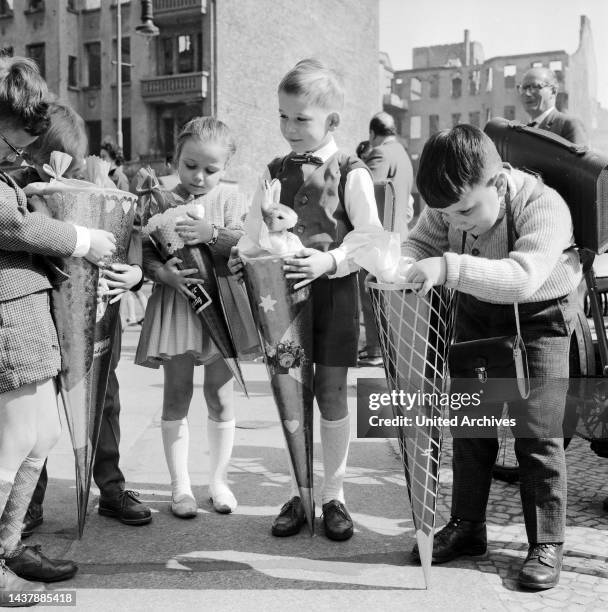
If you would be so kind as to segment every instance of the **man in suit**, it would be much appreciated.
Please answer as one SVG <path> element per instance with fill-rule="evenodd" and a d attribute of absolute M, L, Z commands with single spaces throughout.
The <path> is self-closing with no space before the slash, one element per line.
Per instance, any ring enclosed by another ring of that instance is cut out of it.
<path fill-rule="evenodd" d="M 413 216 L 413 200 L 410 195 L 413 182 L 413 168 L 406 150 L 396 137 L 396 129 L 393 117 L 384 111 L 373 116 L 369 125 L 369 139 L 367 148 L 361 146 L 361 153 L 357 152 L 368 167 L 375 182 L 390 180 L 393 184 L 395 193 L 394 212 L 394 231 L 399 232 L 403 241 L 407 237 L 408 225 Z M 366 346 L 360 351 L 358 365 L 363 366 L 382 366 L 380 347 L 371 304 L 363 283 L 366 273 L 362 272 L 360 276 L 360 295 L 366 339 Z"/>
<path fill-rule="evenodd" d="M 561 112 L 556 109 L 555 104 L 557 93 L 559 86 L 555 73 L 550 69 L 542 67 L 536 67 L 529 70 L 525 73 L 519 89 L 521 103 L 532 121 L 527 125 L 552 132 L 576 144 L 588 144 L 588 139 L 582 122 L 577 118 Z"/>

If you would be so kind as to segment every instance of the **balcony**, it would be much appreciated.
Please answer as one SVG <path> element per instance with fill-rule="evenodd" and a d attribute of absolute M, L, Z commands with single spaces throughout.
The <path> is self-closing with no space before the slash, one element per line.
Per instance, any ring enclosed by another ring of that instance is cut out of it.
<path fill-rule="evenodd" d="M 406 111 L 408 108 L 408 104 L 407 100 L 400 98 L 398 94 L 394 93 L 385 93 L 383 96 L 383 107 L 386 109 L 391 109 L 397 111 Z"/>
<path fill-rule="evenodd" d="M 153 0 L 153 5 L 154 19 L 160 23 L 177 22 L 181 21 L 184 17 L 207 13 L 207 0 Z"/>
<path fill-rule="evenodd" d="M 208 80 L 209 72 L 204 71 L 193 73 L 152 77 L 142 79 L 141 84 L 141 88 L 142 98 L 149 103 L 181 103 L 201 100 L 207 97 Z"/>

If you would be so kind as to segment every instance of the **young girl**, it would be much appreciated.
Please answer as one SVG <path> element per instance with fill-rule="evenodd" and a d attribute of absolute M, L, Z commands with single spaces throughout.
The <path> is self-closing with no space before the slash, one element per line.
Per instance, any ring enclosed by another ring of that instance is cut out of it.
<path fill-rule="evenodd" d="M 39 256 L 84 256 L 95 264 L 115 251 L 114 236 L 102 230 L 88 230 L 54 220 L 42 214 L 28 212 L 25 195 L 9 176 L 0 171 L 0 603 L 5 603 L 9 593 L 38 590 L 44 587 L 28 580 L 50 582 L 70 578 L 78 569 L 71 561 L 47 559 L 37 548 L 23 547 L 20 540 L 23 518 L 44 461 L 59 436 L 60 426 L 54 377 L 61 366 L 57 335 L 49 310 L 49 282 Z M 47 126 L 46 85 L 33 61 L 17 57 L 0 59 L 0 161 L 14 160 Z"/>
<path fill-rule="evenodd" d="M 150 367 L 164 366 L 164 391 L 161 427 L 164 449 L 172 483 L 172 512 L 181 518 L 194 517 L 197 512 L 197 505 L 192 492 L 188 469 L 189 434 L 187 416 L 193 390 L 193 365 L 205 364 L 204 395 L 208 411 L 208 434 L 210 465 L 209 494 L 216 512 L 229 513 L 236 509 L 237 502 L 226 482 L 226 474 L 233 447 L 235 424 L 232 402 L 233 385 L 230 371 L 188 303 L 187 297 L 191 295 L 187 285 L 198 280 L 191 276 L 196 270 L 178 270 L 176 257 L 163 264 L 151 245 L 144 243 L 144 271 L 155 283 L 145 316 L 135 362 Z M 211 117 L 199 117 L 188 122 L 179 135 L 176 150 L 177 168 L 180 182 L 173 191 L 185 203 L 196 203 L 204 206 L 205 214 L 203 220 L 191 218 L 177 223 L 176 229 L 187 245 L 206 244 L 218 254 L 228 259 L 231 247 L 236 244 L 242 233 L 242 219 L 246 210 L 245 200 L 235 187 L 220 183 L 226 167 L 235 150 L 235 143 L 226 125 Z"/>

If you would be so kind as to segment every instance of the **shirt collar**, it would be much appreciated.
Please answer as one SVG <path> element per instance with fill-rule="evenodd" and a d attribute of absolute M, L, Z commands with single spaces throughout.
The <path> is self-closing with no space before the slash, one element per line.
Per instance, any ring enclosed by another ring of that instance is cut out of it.
<path fill-rule="evenodd" d="M 549 115 L 551 113 L 555 110 L 555 106 L 552 106 L 552 107 L 543 112 L 543 113 L 534 119 L 533 120 L 536 126 L 540 125 Z"/>
<path fill-rule="evenodd" d="M 338 151 L 338 148 L 332 136 L 329 141 L 324 145 L 318 149 L 314 151 L 310 151 L 311 154 L 321 159 L 325 163 L 332 155 Z"/>

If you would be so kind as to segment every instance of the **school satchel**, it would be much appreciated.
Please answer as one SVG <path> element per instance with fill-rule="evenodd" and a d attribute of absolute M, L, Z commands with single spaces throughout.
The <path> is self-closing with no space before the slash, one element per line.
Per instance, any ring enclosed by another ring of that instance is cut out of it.
<path fill-rule="evenodd" d="M 469 394 L 478 393 L 483 403 L 499 403 L 527 399 L 530 393 L 530 384 L 526 349 L 520 334 L 517 304 L 515 304 L 517 331 L 517 335 L 495 337 L 454 343 L 449 349 L 448 364 L 451 380 L 450 393 Z"/>

